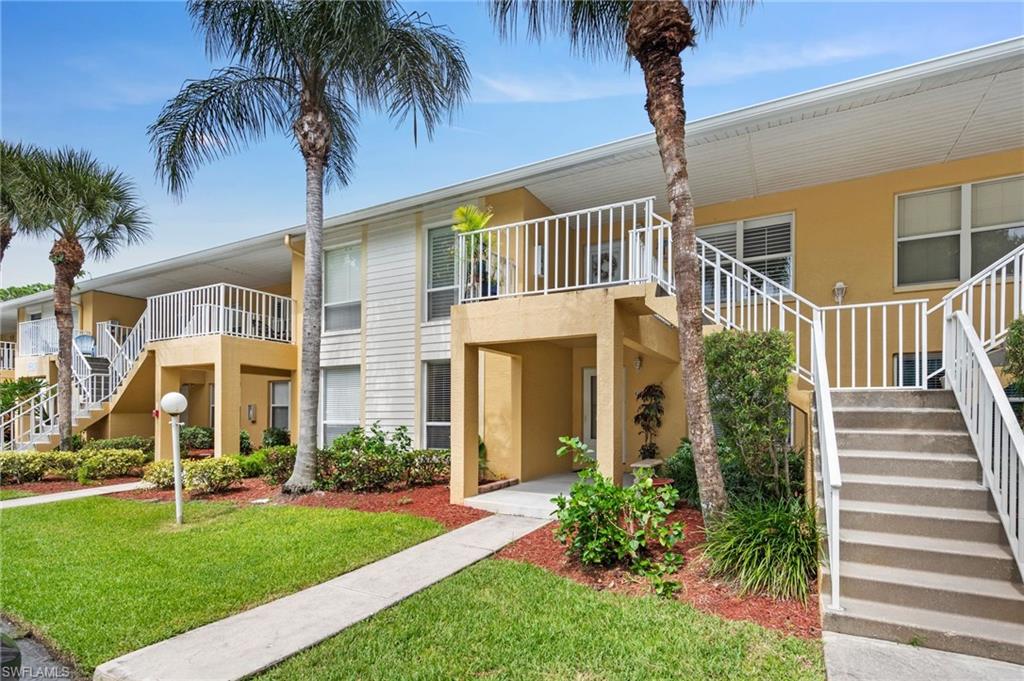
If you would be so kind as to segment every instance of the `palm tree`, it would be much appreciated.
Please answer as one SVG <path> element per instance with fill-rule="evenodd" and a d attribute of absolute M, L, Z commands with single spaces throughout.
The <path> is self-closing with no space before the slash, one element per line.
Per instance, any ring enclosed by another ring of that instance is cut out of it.
<path fill-rule="evenodd" d="M 421 124 L 429 137 L 441 120 L 462 105 L 469 89 L 469 75 L 460 44 L 422 13 L 406 13 L 395 1 L 381 0 L 371 2 L 220 0 L 192 0 L 187 7 L 198 30 L 204 33 L 210 57 L 226 57 L 237 63 L 214 72 L 209 79 L 187 82 L 178 95 L 167 104 L 149 131 L 159 174 L 174 194 L 181 195 L 197 167 L 265 137 L 268 132 L 291 132 L 306 164 L 306 224 L 299 434 L 295 469 L 283 489 L 291 494 L 311 491 L 314 481 L 320 362 L 323 199 L 324 183 L 346 185 L 352 170 L 357 117 L 364 107 L 384 111 L 396 122 L 412 117 L 414 142 Z"/>
<path fill-rule="evenodd" d="M 36 160 L 22 167 L 24 190 L 35 208 L 30 215 L 22 215 L 19 232 L 42 238 L 54 238 L 49 257 L 54 267 L 54 304 L 58 335 L 58 422 L 62 448 L 69 448 L 72 428 L 72 342 L 73 324 L 71 294 L 76 278 L 82 274 L 87 252 L 93 258 L 108 259 L 124 246 L 140 243 L 149 237 L 149 221 L 140 205 L 133 182 L 117 170 L 104 166 L 87 151 L 67 148 L 52 152 L 39 152 Z"/>
<path fill-rule="evenodd" d="M 711 421 L 702 338 L 702 322 L 700 306 L 701 277 L 697 252 L 693 202 L 689 185 L 684 138 L 685 116 L 681 52 L 696 45 L 698 31 L 714 28 L 732 8 L 742 12 L 752 3 L 748 0 L 730 3 L 719 0 L 647 0 L 636 3 L 629 0 L 491 0 L 490 15 L 503 38 L 515 32 L 520 14 L 526 20 L 528 36 L 539 41 L 546 31 L 566 34 L 575 51 L 594 57 L 633 57 L 644 73 L 647 95 L 645 108 L 655 132 L 667 184 L 667 195 L 671 213 L 679 343 L 686 408 L 703 514 L 707 520 L 725 511 L 727 502 Z"/>
<path fill-rule="evenodd" d="M 40 153 L 33 147 L 0 140 L 0 266 L 6 252 L 17 233 L 23 216 L 27 216 L 34 208 L 29 203 L 31 196 L 26 190 L 23 168 L 28 164 L 37 161 Z"/>

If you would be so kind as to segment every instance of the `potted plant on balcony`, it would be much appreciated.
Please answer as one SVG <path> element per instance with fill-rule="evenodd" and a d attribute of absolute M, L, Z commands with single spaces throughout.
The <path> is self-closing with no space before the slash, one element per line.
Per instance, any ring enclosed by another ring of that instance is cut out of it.
<path fill-rule="evenodd" d="M 467 292 L 467 298 L 497 295 L 496 284 L 489 275 L 490 248 L 489 239 L 486 235 L 481 234 L 474 237 L 472 235 L 485 229 L 493 216 L 493 211 L 482 209 L 470 203 L 458 207 L 453 213 L 453 232 L 466 237 L 463 241 L 460 257 L 470 265 L 466 273 L 466 280 L 462 284 Z"/>

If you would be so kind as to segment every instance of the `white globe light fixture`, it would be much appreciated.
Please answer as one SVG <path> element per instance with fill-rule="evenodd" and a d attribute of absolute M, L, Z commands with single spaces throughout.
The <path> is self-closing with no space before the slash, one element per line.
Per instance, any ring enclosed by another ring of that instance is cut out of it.
<path fill-rule="evenodd" d="M 162 411 L 170 415 L 172 453 L 173 457 L 175 501 L 175 514 L 176 524 L 181 525 L 183 520 L 182 468 L 180 450 L 180 430 L 181 426 L 180 415 L 186 411 L 188 404 L 186 397 L 178 392 L 169 392 L 160 399 L 160 407 Z"/>

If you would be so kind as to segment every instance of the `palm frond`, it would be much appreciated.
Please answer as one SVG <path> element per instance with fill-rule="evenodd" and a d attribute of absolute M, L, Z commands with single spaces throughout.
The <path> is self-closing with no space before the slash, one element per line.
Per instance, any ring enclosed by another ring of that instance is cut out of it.
<path fill-rule="evenodd" d="M 181 196 L 198 166 L 236 151 L 265 136 L 270 129 L 289 130 L 294 114 L 294 102 L 297 98 L 291 84 L 277 77 L 261 74 L 241 65 L 218 70 L 207 80 L 188 81 L 179 94 L 167 103 L 156 121 L 148 129 L 152 148 L 156 156 L 157 175 L 175 195 Z"/>
<path fill-rule="evenodd" d="M 325 182 L 327 186 L 344 186 L 348 184 L 354 165 L 354 160 L 357 144 L 355 131 L 358 114 L 345 100 L 330 93 L 326 93 L 324 106 L 331 128 L 331 141 L 327 157 Z"/>

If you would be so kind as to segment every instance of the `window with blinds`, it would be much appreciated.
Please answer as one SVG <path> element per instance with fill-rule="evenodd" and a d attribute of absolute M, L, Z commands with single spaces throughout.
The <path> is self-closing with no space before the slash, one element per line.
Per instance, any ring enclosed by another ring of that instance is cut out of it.
<path fill-rule="evenodd" d="M 290 391 L 291 393 L 290 381 L 270 381 L 269 422 L 270 427 L 286 430 L 290 429 Z"/>
<path fill-rule="evenodd" d="M 451 389 L 451 381 L 450 362 L 425 362 L 425 408 L 426 448 L 431 449 L 450 449 L 451 443 L 450 427 L 451 413 L 450 399 Z"/>
<path fill-rule="evenodd" d="M 792 266 L 792 215 L 753 219 L 699 229 L 698 237 L 730 256 L 735 258 L 783 287 L 792 288 L 793 277 Z M 704 267 L 705 297 L 711 299 L 714 295 L 714 268 Z M 724 290 L 727 283 L 723 280 L 719 286 Z"/>
<path fill-rule="evenodd" d="M 331 444 L 335 438 L 360 425 L 360 366 L 345 366 L 324 368 L 322 372 L 321 389 L 322 396 L 321 405 L 321 443 L 326 446 Z"/>
<path fill-rule="evenodd" d="M 456 286 L 455 281 L 455 259 L 454 252 L 455 236 L 450 227 L 445 226 L 429 230 L 427 234 L 427 286 L 426 321 L 450 318 L 450 307 L 455 303 Z"/>
<path fill-rule="evenodd" d="M 324 255 L 323 316 L 323 331 L 328 332 L 359 329 L 361 325 L 361 247 L 357 244 L 326 250 Z"/>

